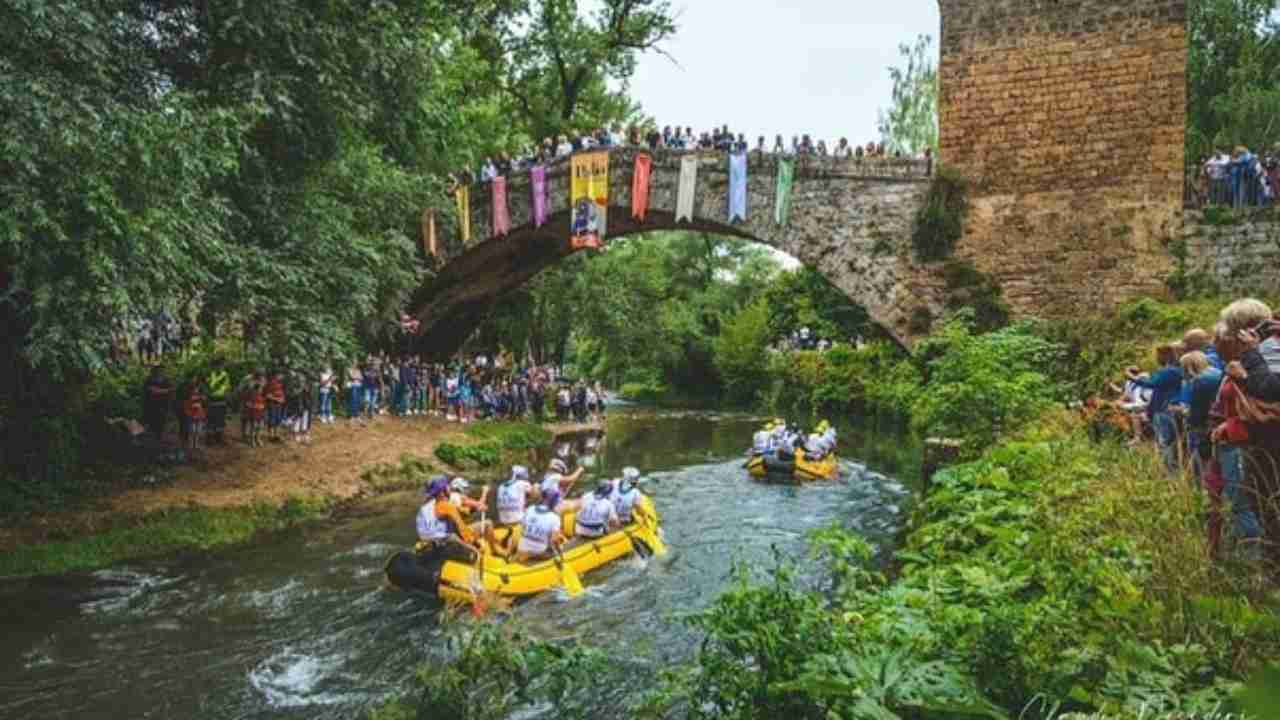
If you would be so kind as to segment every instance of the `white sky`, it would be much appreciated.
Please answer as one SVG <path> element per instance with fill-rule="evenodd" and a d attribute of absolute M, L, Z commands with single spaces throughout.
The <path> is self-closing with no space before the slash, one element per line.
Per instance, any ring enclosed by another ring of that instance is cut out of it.
<path fill-rule="evenodd" d="M 789 141 L 792 135 L 807 133 L 830 143 L 843 136 L 862 144 L 879 138 L 876 129 L 877 111 L 889 102 L 892 87 L 886 68 L 899 63 L 898 46 L 923 33 L 933 36 L 937 47 L 939 16 L 937 0 L 675 0 L 678 34 L 663 47 L 679 64 L 653 52 L 642 56 L 631 83 L 632 95 L 659 125 L 692 125 L 697 133 L 728 123 L 734 133 L 745 133 L 753 147 L 757 136 L 764 134 L 770 146 L 779 132 Z"/>

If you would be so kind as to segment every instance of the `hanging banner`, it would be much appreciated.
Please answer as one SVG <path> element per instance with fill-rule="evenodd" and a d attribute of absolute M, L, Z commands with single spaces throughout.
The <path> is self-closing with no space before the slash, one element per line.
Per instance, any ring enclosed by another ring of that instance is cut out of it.
<path fill-rule="evenodd" d="M 632 199 L 632 217 L 641 222 L 645 221 L 649 205 L 649 196 L 652 159 L 650 155 L 644 153 L 636 155 L 633 174 Z"/>
<path fill-rule="evenodd" d="M 507 204 L 506 183 L 505 177 L 497 177 L 492 182 L 492 222 L 493 236 L 498 237 L 504 236 L 510 233 L 510 218 Z"/>
<path fill-rule="evenodd" d="M 747 221 L 747 172 L 748 166 L 746 153 L 741 153 L 729 156 L 729 172 L 730 178 L 728 219 L 731 224 L 736 220 Z"/>
<path fill-rule="evenodd" d="M 422 238 L 424 255 L 431 257 L 436 256 L 436 235 L 435 210 L 428 209 L 423 211 L 422 218 Z"/>
<path fill-rule="evenodd" d="M 532 213 L 534 228 L 540 227 L 546 222 L 547 214 L 546 169 L 544 165 L 536 165 L 531 170 Z"/>
<path fill-rule="evenodd" d="M 694 194 L 696 187 L 698 164 L 698 159 L 693 156 L 687 156 L 682 159 L 681 164 L 676 213 L 676 222 L 693 220 Z"/>
<path fill-rule="evenodd" d="M 458 186 L 455 192 L 455 197 L 458 215 L 459 231 L 462 242 L 465 244 L 469 242 L 471 234 L 470 221 L 469 187 L 464 184 Z"/>
<path fill-rule="evenodd" d="M 787 224 L 791 202 L 791 196 L 794 177 L 794 166 L 793 161 L 785 158 L 778 158 L 778 164 L 775 214 L 775 220 L 778 225 L 783 226 Z"/>
<path fill-rule="evenodd" d="M 571 242 L 573 249 L 590 248 L 600 248 L 607 231 L 608 179 L 609 159 L 607 151 L 575 154 L 571 161 L 571 191 L 570 202 L 572 210 Z"/>

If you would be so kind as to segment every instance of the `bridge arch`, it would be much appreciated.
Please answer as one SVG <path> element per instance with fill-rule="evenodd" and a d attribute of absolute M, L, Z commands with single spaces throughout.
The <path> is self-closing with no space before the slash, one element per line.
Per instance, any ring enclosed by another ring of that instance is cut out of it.
<path fill-rule="evenodd" d="M 915 217 L 927 193 L 931 165 L 919 160 L 809 158 L 797 167 L 788 222 L 783 226 L 775 222 L 777 159 L 754 153 L 749 157 L 747 219 L 728 222 L 728 160 L 724 153 L 700 155 L 693 220 L 676 222 L 675 212 L 681 154 L 657 153 L 653 159 L 650 188 L 650 209 L 643 222 L 633 219 L 630 204 L 635 150 L 616 150 L 610 153 L 610 200 L 606 241 L 654 231 L 677 230 L 705 232 L 756 241 L 784 252 L 816 270 L 869 313 L 871 319 L 901 341 L 910 339 L 912 315 L 928 303 L 915 296 L 920 291 L 911 256 L 910 239 Z M 497 238 L 492 233 L 490 188 L 481 185 L 471 186 L 471 243 L 449 242 L 440 254 L 438 276 L 415 297 L 413 314 L 420 320 L 419 349 L 430 356 L 447 356 L 457 350 L 501 298 L 576 251 L 570 243 L 569 177 L 567 163 L 549 169 L 547 176 L 548 216 L 543 226 L 533 226 L 531 189 L 527 178 L 509 179 L 507 192 L 512 231 Z"/>

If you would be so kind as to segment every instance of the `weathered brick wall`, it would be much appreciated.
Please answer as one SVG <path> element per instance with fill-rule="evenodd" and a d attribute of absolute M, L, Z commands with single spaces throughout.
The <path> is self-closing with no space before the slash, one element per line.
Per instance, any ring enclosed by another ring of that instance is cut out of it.
<path fill-rule="evenodd" d="M 1225 291 L 1238 294 L 1258 294 L 1271 297 L 1280 291 L 1280 211 L 1270 210 L 1247 215 L 1234 216 L 1224 215 L 1208 219 L 1201 212 L 1187 212 L 1184 234 L 1187 270 L 1210 279 Z"/>
<path fill-rule="evenodd" d="M 1105 306 L 1136 294 L 1160 291 L 1171 264 L 1166 245 L 1180 233 L 1186 100 L 1185 79 L 1187 42 L 1185 0 L 941 0 L 941 159 L 971 178 L 971 212 L 958 253 L 999 280 L 1011 305 L 1019 312 L 1059 316 Z"/>

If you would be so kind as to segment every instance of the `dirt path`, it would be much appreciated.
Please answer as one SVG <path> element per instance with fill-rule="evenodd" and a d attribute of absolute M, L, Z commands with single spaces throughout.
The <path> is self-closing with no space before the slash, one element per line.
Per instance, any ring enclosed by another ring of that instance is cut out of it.
<path fill-rule="evenodd" d="M 467 442 L 464 426 L 428 417 L 400 418 L 380 417 L 355 426 L 342 419 L 333 425 L 314 425 L 311 445 L 267 442 L 265 447 L 252 449 L 234 439 L 237 431 L 229 423 L 229 445 L 204 449 L 193 463 L 169 472 L 171 476 L 152 487 L 134 487 L 93 501 L 79 509 L 29 517 L 15 526 L 0 528 L 0 552 L 16 547 L 71 537 L 121 523 L 131 517 L 171 508 L 192 506 L 223 508 L 260 503 L 281 504 L 292 496 L 321 497 L 343 500 L 351 498 L 370 487 L 360 476 L 369 468 L 382 464 L 397 464 L 404 454 L 433 460 L 434 449 L 442 442 Z M 598 425 L 549 424 L 544 427 L 556 434 L 593 429 Z"/>

